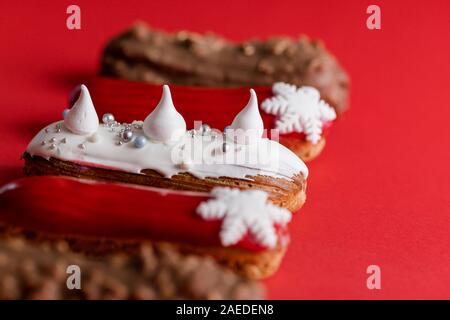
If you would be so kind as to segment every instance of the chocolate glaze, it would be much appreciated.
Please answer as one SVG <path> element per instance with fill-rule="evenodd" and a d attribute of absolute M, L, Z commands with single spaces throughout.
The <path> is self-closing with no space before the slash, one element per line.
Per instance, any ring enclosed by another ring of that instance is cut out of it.
<path fill-rule="evenodd" d="M 284 37 L 274 37 L 266 41 L 252 40 L 236 44 L 211 33 L 203 35 L 186 31 L 181 31 L 173 34 L 151 29 L 143 23 L 137 23 L 127 31 L 111 39 L 105 48 L 101 62 L 100 74 L 124 79 L 144 81 L 159 84 L 171 83 L 185 85 L 218 87 L 241 86 L 271 86 L 276 80 L 299 85 L 309 85 L 318 88 L 323 98 L 339 112 L 346 111 L 348 104 L 349 78 L 334 56 L 328 52 L 322 42 L 308 39 L 305 35 L 295 39 Z"/>

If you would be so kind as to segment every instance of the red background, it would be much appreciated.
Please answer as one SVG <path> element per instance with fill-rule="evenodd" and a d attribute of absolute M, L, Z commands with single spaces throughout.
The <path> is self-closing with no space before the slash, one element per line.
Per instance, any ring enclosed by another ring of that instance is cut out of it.
<path fill-rule="evenodd" d="M 185 28 L 196 31 L 212 30 L 235 40 L 281 34 L 296 36 L 302 33 L 321 38 L 347 69 L 352 78 L 351 109 L 331 130 L 326 148 L 321 157 L 311 164 L 307 204 L 292 225 L 292 243 L 279 272 L 267 282 L 270 298 L 450 298 L 450 195 L 450 153 L 449 142 L 450 92 L 449 88 L 450 62 L 450 3 L 446 1 L 273 1 L 188 1 L 127 1 L 75 1 L 81 8 L 83 29 L 76 31 L 66 30 L 66 8 L 73 2 L 59 1 L 1 1 L 0 6 L 0 37 L 2 41 L 0 56 L 0 183 L 21 176 L 20 155 L 33 135 L 44 125 L 61 117 L 68 92 L 73 85 L 83 81 L 96 72 L 100 53 L 105 41 L 138 18 L 170 31 Z M 382 9 L 382 30 L 371 31 L 366 28 L 366 7 L 374 2 Z M 382 290 L 366 289 L 366 267 L 372 264 L 380 265 L 382 274 Z"/>

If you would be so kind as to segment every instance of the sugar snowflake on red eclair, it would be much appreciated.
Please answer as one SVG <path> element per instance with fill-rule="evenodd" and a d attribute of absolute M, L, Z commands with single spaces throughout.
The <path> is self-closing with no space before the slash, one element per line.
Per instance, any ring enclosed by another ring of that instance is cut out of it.
<path fill-rule="evenodd" d="M 332 121 L 336 118 L 336 114 L 333 108 L 328 105 L 324 100 L 320 99 L 320 94 L 318 90 L 312 87 L 304 86 L 299 88 L 294 85 L 281 82 L 277 82 L 272 87 L 272 91 L 274 96 L 263 101 L 260 108 L 267 113 L 277 116 L 275 127 L 283 134 L 294 132 L 304 133 L 308 141 L 315 144 L 321 139 L 323 125 Z"/>
<path fill-rule="evenodd" d="M 200 204 L 197 208 L 197 213 L 206 220 L 211 220 L 222 219 L 220 238 L 223 245 L 228 246 L 236 244 L 248 233 L 252 236 L 257 243 L 266 247 L 271 248 L 276 247 L 278 240 L 275 225 L 285 226 L 291 219 L 292 213 L 286 209 L 274 205 L 268 200 L 268 196 L 266 192 L 259 190 L 242 190 L 223 187 L 216 187 L 211 191 L 211 195 L 215 198 Z"/>

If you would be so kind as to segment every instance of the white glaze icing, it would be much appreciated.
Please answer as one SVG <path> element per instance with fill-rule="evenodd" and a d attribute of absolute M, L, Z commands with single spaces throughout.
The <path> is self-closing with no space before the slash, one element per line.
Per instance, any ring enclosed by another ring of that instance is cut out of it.
<path fill-rule="evenodd" d="M 80 94 L 77 100 L 73 106 L 69 111 L 66 116 L 64 120 L 64 125 L 71 131 L 76 134 L 82 135 L 86 135 L 91 134 L 97 131 L 99 124 L 99 120 L 87 87 L 84 85 L 80 85 Z"/>
<path fill-rule="evenodd" d="M 249 100 L 247 104 L 235 117 L 231 125 L 232 130 L 231 134 L 233 135 L 235 141 L 240 144 L 250 144 L 255 143 L 262 137 L 264 129 L 264 125 L 259 111 L 256 93 L 253 89 L 250 89 L 250 96 Z"/>
<path fill-rule="evenodd" d="M 221 230 L 219 235 L 223 246 L 228 246 L 238 243 L 248 232 L 257 243 L 269 248 L 277 247 L 278 239 L 274 224 L 285 225 L 291 220 L 292 214 L 286 209 L 273 205 L 268 199 L 268 194 L 260 190 L 242 190 L 223 187 L 216 187 L 212 189 L 211 194 L 214 198 L 203 202 L 197 207 L 197 214 L 206 220 L 213 220 L 222 219 Z"/>
<path fill-rule="evenodd" d="M 173 103 L 170 90 L 168 86 L 164 84 L 163 91 L 160 101 L 156 107 L 145 119 L 143 129 L 148 138 L 156 142 L 161 142 L 176 141 L 186 133 L 186 124 L 184 119 L 181 114 L 177 112 Z"/>
<path fill-rule="evenodd" d="M 222 152 L 221 147 L 223 143 L 222 135 L 212 130 L 210 134 L 206 135 L 196 134 L 192 136 L 190 132 L 186 132 L 177 142 L 167 143 L 159 143 L 150 141 L 142 148 L 135 148 L 132 142 L 117 145 L 121 131 L 125 125 L 113 126 L 102 124 L 98 128 L 95 139 L 75 134 L 62 125 L 63 120 L 52 124 L 41 130 L 30 142 L 26 150 L 31 156 L 40 156 L 46 159 L 55 158 L 95 167 L 102 167 L 140 174 L 143 169 L 153 169 L 168 177 L 181 172 L 189 172 L 200 178 L 209 177 L 225 177 L 243 178 L 247 176 L 266 175 L 275 177 L 290 178 L 302 172 L 307 178 L 308 170 L 305 164 L 293 153 L 285 147 L 274 141 L 262 137 L 257 143 L 250 145 L 239 145 L 231 141 L 227 141 L 230 147 L 228 152 Z M 133 122 L 134 137 L 144 134 L 139 122 Z M 185 166 L 181 165 L 186 158 L 189 165 Z"/>
<path fill-rule="evenodd" d="M 304 86 L 299 88 L 294 85 L 278 82 L 273 85 L 272 90 L 275 96 L 264 100 L 261 106 L 262 110 L 266 112 L 277 116 L 277 120 L 275 123 L 275 129 L 277 129 L 283 134 L 293 132 L 304 133 L 307 140 L 314 144 L 318 143 L 321 138 L 323 125 L 336 119 L 336 114 L 333 108 L 327 104 L 324 100 L 320 99 L 320 94 L 318 90 L 312 87 Z"/>

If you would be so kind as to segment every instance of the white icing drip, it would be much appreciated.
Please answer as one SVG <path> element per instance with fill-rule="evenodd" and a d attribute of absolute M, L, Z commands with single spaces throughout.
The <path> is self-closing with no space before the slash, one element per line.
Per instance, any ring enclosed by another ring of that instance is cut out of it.
<path fill-rule="evenodd" d="M 143 128 L 146 135 L 152 140 L 158 142 L 176 141 L 186 133 L 186 124 L 184 119 L 181 114 L 177 112 L 173 103 L 169 87 L 164 85 L 161 99 L 157 106 L 145 119 Z"/>
<path fill-rule="evenodd" d="M 80 94 L 78 99 L 73 106 L 69 111 L 64 121 L 64 125 L 71 131 L 76 134 L 83 135 L 91 134 L 97 131 L 99 124 L 99 120 L 87 87 L 84 85 L 80 85 Z"/>
<path fill-rule="evenodd" d="M 214 199 L 203 202 L 197 207 L 197 212 L 204 220 L 213 220 L 222 219 L 220 237 L 222 245 L 227 246 L 236 244 L 244 237 L 246 233 L 250 233 L 256 242 L 266 247 L 273 248 L 278 244 L 278 238 L 274 226 L 275 224 L 286 225 L 291 220 L 292 214 L 286 209 L 273 205 L 268 199 L 268 194 L 260 190 L 243 190 L 219 187 L 216 187 L 210 192 Z"/>
<path fill-rule="evenodd" d="M 27 147 L 27 152 L 32 156 L 40 156 L 46 159 L 55 158 L 95 167 L 104 167 L 127 172 L 140 173 L 144 169 L 153 169 L 168 177 L 183 172 L 189 172 L 200 178 L 227 176 L 225 177 L 243 178 L 247 176 L 266 175 L 274 177 L 291 178 L 296 174 L 303 173 L 307 178 L 308 170 L 305 164 L 292 152 L 277 142 L 267 139 L 260 139 L 256 144 L 248 145 L 239 145 L 228 141 L 231 149 L 224 153 L 220 151 L 222 143 L 222 135 L 217 135 L 213 140 L 211 135 L 192 135 L 188 131 L 175 143 L 158 143 L 150 141 L 142 148 L 135 148 L 132 142 L 116 145 L 119 140 L 118 134 L 124 125 L 116 126 L 100 125 L 97 132 L 97 139 L 94 140 L 88 136 L 81 136 L 73 133 L 63 126 L 58 130 L 62 121 L 51 124 L 40 131 L 33 139 Z M 190 156 L 191 162 L 188 167 L 179 165 L 186 154 Z M 133 128 L 135 136 L 143 135 L 142 129 Z M 81 144 L 85 148 L 80 148 Z"/>
<path fill-rule="evenodd" d="M 249 144 L 256 143 L 262 136 L 264 129 L 264 125 L 259 111 L 256 93 L 253 89 L 250 89 L 250 96 L 249 100 L 247 104 L 236 116 L 233 121 L 231 125 L 233 131 L 232 133 L 236 142 L 240 144 Z"/>

